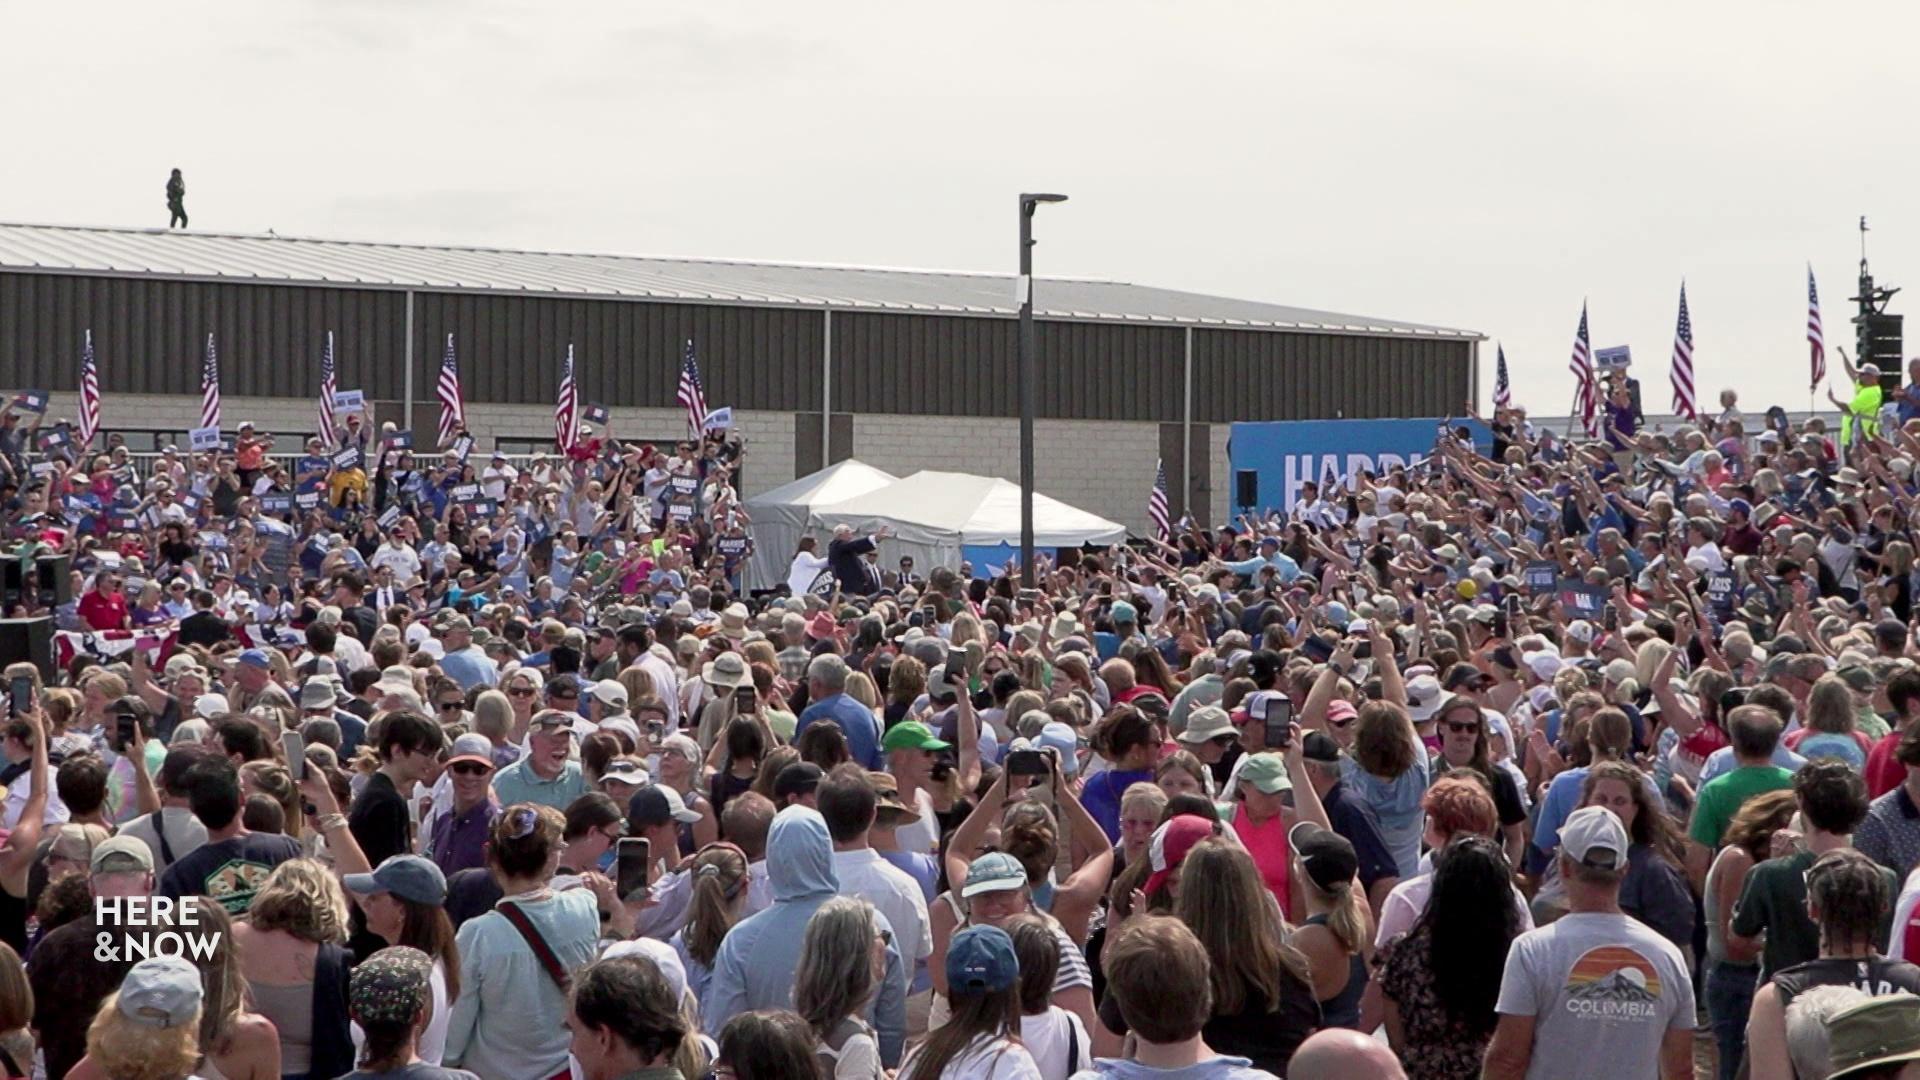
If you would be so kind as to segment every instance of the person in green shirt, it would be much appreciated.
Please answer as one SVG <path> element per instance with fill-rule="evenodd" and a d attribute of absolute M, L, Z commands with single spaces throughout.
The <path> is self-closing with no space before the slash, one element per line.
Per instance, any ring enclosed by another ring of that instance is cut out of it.
<path fill-rule="evenodd" d="M 1852 446 L 1856 426 L 1861 437 L 1871 438 L 1877 436 L 1879 413 L 1884 400 L 1884 392 L 1879 383 L 1880 371 L 1874 363 L 1862 363 L 1856 371 L 1848 364 L 1849 375 L 1856 380 L 1856 390 L 1850 402 L 1842 402 L 1829 387 L 1828 395 L 1831 402 L 1842 411 L 1842 447 Z"/>
<path fill-rule="evenodd" d="M 1866 815 L 1868 804 L 1865 782 L 1858 772 L 1839 760 L 1823 759 L 1804 766 L 1792 780 L 1799 815 L 1806 827 L 1802 849 L 1788 856 L 1765 860 L 1749 871 L 1729 924 L 1729 943 L 1755 948 L 1764 933 L 1759 980 L 1763 986 L 1773 973 L 1819 957 L 1820 931 L 1807 912 L 1806 872 L 1825 852 L 1851 847 L 1851 832 Z M 1891 906 L 1883 914 L 1874 940 L 1885 942 L 1891 930 Z M 1901 882 L 1892 871 L 1880 866 L 1890 896 L 1898 894 Z"/>
<path fill-rule="evenodd" d="M 1779 715 L 1764 705 L 1743 705 L 1728 713 L 1727 726 L 1737 767 L 1710 781 L 1700 789 L 1688 829 L 1687 870 L 1696 890 L 1704 886 L 1706 873 L 1732 819 L 1749 797 L 1792 787 L 1792 773 L 1771 763 L 1783 727 Z"/>

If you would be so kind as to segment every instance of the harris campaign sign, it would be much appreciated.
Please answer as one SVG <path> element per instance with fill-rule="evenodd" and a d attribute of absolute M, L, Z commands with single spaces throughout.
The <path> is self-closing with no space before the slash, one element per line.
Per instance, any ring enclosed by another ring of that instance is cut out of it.
<path fill-rule="evenodd" d="M 1443 422 L 1440 418 L 1242 422 L 1231 424 L 1228 454 L 1235 481 L 1229 488 L 1234 512 L 1292 510 L 1307 482 L 1317 483 L 1323 492 L 1348 482 L 1362 470 L 1370 471 L 1378 478 L 1397 467 L 1417 465 L 1431 456 Z M 1447 422 L 1450 429 L 1468 427 L 1483 454 L 1490 445 L 1490 432 L 1479 421 L 1455 419 Z"/>

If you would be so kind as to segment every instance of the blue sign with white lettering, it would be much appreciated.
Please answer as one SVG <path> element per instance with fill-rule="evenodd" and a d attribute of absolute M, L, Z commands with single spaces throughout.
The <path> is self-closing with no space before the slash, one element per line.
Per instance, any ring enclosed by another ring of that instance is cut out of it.
<path fill-rule="evenodd" d="M 1370 471 L 1379 484 L 1393 468 L 1417 465 L 1431 456 L 1443 422 L 1438 418 L 1401 419 L 1238 422 L 1231 425 L 1229 459 L 1236 478 L 1230 488 L 1234 512 L 1292 510 L 1307 482 L 1317 483 L 1324 498 L 1346 485 L 1362 470 Z M 1479 421 L 1454 419 L 1449 428 L 1468 427 L 1481 454 L 1490 446 L 1490 431 Z"/>

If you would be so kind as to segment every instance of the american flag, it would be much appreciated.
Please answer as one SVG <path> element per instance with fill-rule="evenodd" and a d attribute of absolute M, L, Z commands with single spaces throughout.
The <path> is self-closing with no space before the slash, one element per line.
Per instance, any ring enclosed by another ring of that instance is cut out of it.
<path fill-rule="evenodd" d="M 451 442 L 457 430 L 464 425 L 464 404 L 454 348 L 454 337 L 451 333 L 447 335 L 446 348 L 438 380 L 437 393 L 441 406 L 438 428 L 438 442 L 443 446 Z"/>
<path fill-rule="evenodd" d="M 685 354 L 677 389 L 677 401 L 687 409 L 689 427 L 693 438 L 698 439 L 703 433 L 705 420 L 708 410 L 696 360 L 693 340 L 689 338 L 686 343 Z"/>
<path fill-rule="evenodd" d="M 318 417 L 318 434 L 325 446 L 332 449 L 336 443 L 335 406 L 334 399 L 337 387 L 333 341 L 333 333 L 328 331 L 323 354 Z"/>
<path fill-rule="evenodd" d="M 1512 403 L 1511 391 L 1508 367 L 1505 359 L 1503 346 L 1497 344 L 1496 380 L 1493 395 L 1493 403 L 1496 408 L 1510 408 Z"/>
<path fill-rule="evenodd" d="M 206 352 L 202 375 L 203 398 L 200 428 L 218 428 L 220 424 L 221 404 L 218 366 L 214 335 L 210 332 L 207 337 Z"/>
<path fill-rule="evenodd" d="M 1671 380 L 1674 394 L 1673 405 L 1675 414 L 1698 422 L 1699 415 L 1695 392 L 1693 365 L 1693 336 L 1683 281 L 1681 289 L 1678 319 L 1671 363 Z"/>
<path fill-rule="evenodd" d="M 1597 390 L 1589 335 L 1587 307 L 1583 302 L 1582 313 L 1568 367 L 1578 380 L 1575 405 L 1586 435 L 1592 439 L 1599 435 Z"/>
<path fill-rule="evenodd" d="M 579 403 L 574 371 L 573 346 L 569 345 L 560 380 L 554 417 L 556 441 L 562 452 L 572 450 L 576 441 L 578 430 Z"/>
<path fill-rule="evenodd" d="M 1817 388 L 1826 375 L 1826 364 L 1822 324 L 1814 274 L 1809 263 L 1808 278 L 1809 306 L 1807 328 L 1807 334 L 1810 347 L 1811 387 Z"/>
<path fill-rule="evenodd" d="M 80 404 L 76 437 L 79 446 L 83 448 L 89 445 L 99 427 L 100 415 L 100 390 L 94 349 L 91 340 L 91 333 L 89 329 L 84 335 L 82 366 L 80 385 Z"/>
<path fill-rule="evenodd" d="M 1147 513 L 1155 529 L 1157 538 L 1164 542 L 1171 539 L 1171 526 L 1166 475 L 1163 461 L 1157 463 L 1156 478 L 1147 503 Z"/>

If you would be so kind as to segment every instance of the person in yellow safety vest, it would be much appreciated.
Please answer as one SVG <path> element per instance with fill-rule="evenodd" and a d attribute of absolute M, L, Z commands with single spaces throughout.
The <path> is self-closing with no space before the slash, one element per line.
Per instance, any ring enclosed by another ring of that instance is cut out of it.
<path fill-rule="evenodd" d="M 1852 446 L 1856 423 L 1861 437 L 1872 438 L 1878 435 L 1879 414 L 1884 398 L 1884 392 L 1880 384 L 1880 371 L 1874 363 L 1862 363 L 1856 371 L 1848 364 L 1849 374 L 1855 379 L 1856 389 L 1851 402 L 1842 402 L 1829 387 L 1828 395 L 1833 404 L 1842 410 L 1842 447 Z"/>

